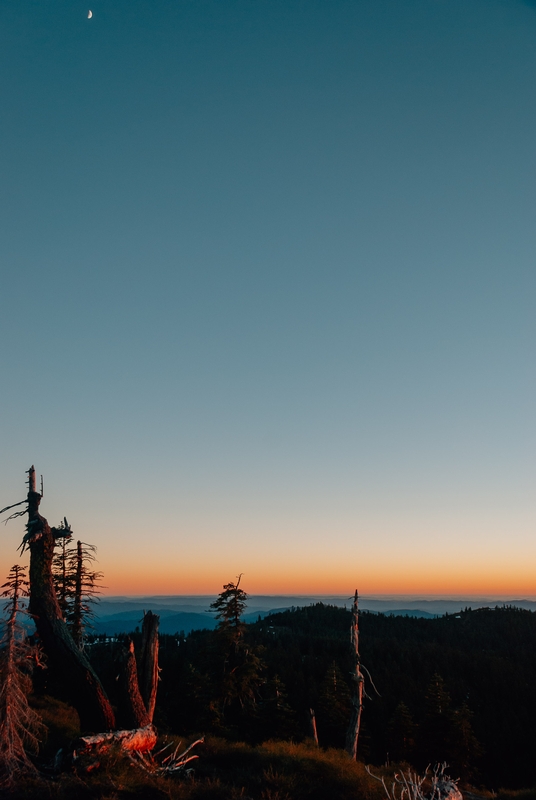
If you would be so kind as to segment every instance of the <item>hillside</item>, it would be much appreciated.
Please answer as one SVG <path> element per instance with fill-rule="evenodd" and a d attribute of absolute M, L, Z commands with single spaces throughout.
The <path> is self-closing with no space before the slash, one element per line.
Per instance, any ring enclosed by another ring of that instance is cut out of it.
<path fill-rule="evenodd" d="M 513 608 L 469 610 L 435 619 L 361 613 L 360 620 L 362 662 L 372 677 L 380 697 L 368 682 L 359 753 L 361 759 L 379 765 L 402 758 L 422 769 L 429 761 L 446 760 L 461 779 L 495 790 L 501 787 L 518 788 L 535 785 L 536 771 L 533 754 L 536 750 L 536 613 Z M 158 729 L 175 734 L 209 733 L 255 744 L 270 738 L 304 740 L 309 732 L 309 708 L 315 709 L 321 746 L 342 747 L 350 708 L 348 625 L 348 610 L 319 603 L 309 607 L 281 612 L 247 626 L 246 643 L 256 660 L 243 679 L 252 694 L 242 707 L 222 704 L 221 672 L 223 655 L 217 631 L 193 631 L 188 635 L 161 636 L 160 664 L 162 668 L 156 715 Z M 114 697 L 114 644 L 95 641 L 90 653 L 110 695 Z"/>

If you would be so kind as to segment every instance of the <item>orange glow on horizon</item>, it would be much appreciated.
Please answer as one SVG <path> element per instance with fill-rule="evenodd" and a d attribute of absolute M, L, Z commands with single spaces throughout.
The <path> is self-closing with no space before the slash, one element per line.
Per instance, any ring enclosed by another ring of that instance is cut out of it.
<path fill-rule="evenodd" d="M 380 594 L 407 595 L 449 595 L 510 596 L 517 598 L 536 595 L 536 575 L 528 568 L 516 571 L 503 568 L 475 570 L 469 568 L 463 571 L 443 573 L 438 569 L 405 569 L 402 574 L 394 568 L 378 570 L 374 573 L 370 570 L 341 570 L 336 574 L 296 574 L 289 570 L 289 574 L 267 574 L 244 566 L 242 584 L 248 594 L 267 595 L 350 595 L 356 587 L 361 594 L 372 595 Z M 225 568 L 205 570 L 200 574 L 189 570 L 150 571 L 146 569 L 131 571 L 108 569 L 106 573 L 106 595 L 204 595 L 217 594 L 225 583 L 234 580 L 240 569 L 230 570 Z"/>

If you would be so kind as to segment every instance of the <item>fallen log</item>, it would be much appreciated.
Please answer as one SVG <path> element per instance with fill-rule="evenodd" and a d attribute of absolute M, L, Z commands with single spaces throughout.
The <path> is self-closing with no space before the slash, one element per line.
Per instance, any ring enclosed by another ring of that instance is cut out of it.
<path fill-rule="evenodd" d="M 130 730 L 120 730 L 81 737 L 77 740 L 73 755 L 73 762 L 83 756 L 96 756 L 105 754 L 113 748 L 117 748 L 126 753 L 131 752 L 148 753 L 155 747 L 157 740 L 156 730 L 152 724 L 147 726 Z"/>
<path fill-rule="evenodd" d="M 121 730 L 82 737 L 77 740 L 76 747 L 72 754 L 72 762 L 86 772 L 91 772 L 100 767 L 102 757 L 114 752 L 124 756 L 134 765 L 152 775 L 190 775 L 194 772 L 188 765 L 200 756 L 191 753 L 192 749 L 205 741 L 203 737 L 195 741 L 180 753 L 182 742 L 178 743 L 173 752 L 162 759 L 162 755 L 173 744 L 169 743 L 156 753 L 152 753 L 157 740 L 155 727 L 149 725 L 135 730 Z"/>

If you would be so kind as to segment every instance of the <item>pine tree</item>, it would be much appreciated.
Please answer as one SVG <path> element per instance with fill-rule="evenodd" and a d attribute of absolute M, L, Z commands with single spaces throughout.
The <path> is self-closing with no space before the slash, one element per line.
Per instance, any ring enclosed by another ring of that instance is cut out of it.
<path fill-rule="evenodd" d="M 23 611 L 20 599 L 28 596 L 28 583 L 24 569 L 16 564 L 11 569 L 6 583 L 2 585 L 1 596 L 9 598 L 5 608 L 7 620 L 0 644 L 0 780 L 6 785 L 12 784 L 20 774 L 36 774 L 36 769 L 29 757 L 27 751 L 36 753 L 38 749 L 39 737 L 45 729 L 39 716 L 28 704 L 28 695 L 31 689 L 31 669 L 36 655 L 35 648 L 28 644 L 24 630 L 18 621 L 18 614 Z"/>
<path fill-rule="evenodd" d="M 471 723 L 472 713 L 465 702 L 459 710 L 452 707 L 451 700 L 442 677 L 436 673 L 429 684 L 426 696 L 426 712 L 420 730 L 420 744 L 419 753 L 422 758 L 422 763 L 447 762 L 454 772 L 466 780 L 475 777 L 474 760 L 482 754 L 482 749 L 474 734 Z"/>
<path fill-rule="evenodd" d="M 99 591 L 99 583 L 102 578 L 102 572 L 92 570 L 91 567 L 96 559 L 96 548 L 92 545 L 78 541 L 75 546 L 69 546 L 67 537 L 62 537 L 57 540 L 58 552 L 54 555 L 53 566 L 53 575 L 57 598 L 65 620 L 75 642 L 79 648 L 83 648 L 85 629 L 90 626 L 93 615 L 92 606 Z"/>
<path fill-rule="evenodd" d="M 404 702 L 400 702 L 396 708 L 389 722 L 388 728 L 389 755 L 393 761 L 410 761 L 415 748 L 415 739 L 416 727 L 411 714 L 408 708 Z"/>
<path fill-rule="evenodd" d="M 260 717 L 260 721 L 263 739 L 288 739 L 298 736 L 298 729 L 295 713 L 289 704 L 286 688 L 279 675 L 275 674 L 273 678 L 267 682 L 263 690 L 263 699 Z"/>
<path fill-rule="evenodd" d="M 453 772 L 460 776 L 464 780 L 474 779 L 476 773 L 474 763 L 477 758 L 483 754 L 483 750 L 473 731 L 471 721 L 473 713 L 465 702 L 461 707 L 455 711 L 452 716 L 453 730 L 452 728 L 453 738 L 449 755 L 449 763 Z"/>
<path fill-rule="evenodd" d="M 218 701 L 222 710 L 222 715 L 232 724 L 246 712 L 250 713 L 255 710 L 258 697 L 258 690 L 264 681 L 261 676 L 264 666 L 262 659 L 262 647 L 247 644 L 245 640 L 246 626 L 241 617 L 246 607 L 248 596 L 240 587 L 241 574 L 235 583 L 226 584 L 217 599 L 210 606 L 218 619 L 217 637 L 219 656 L 223 662 L 223 669 L 219 680 Z"/>
<path fill-rule="evenodd" d="M 72 555 L 72 567 L 74 575 L 74 592 L 71 606 L 67 616 L 73 638 L 81 650 L 83 646 L 85 629 L 90 625 L 90 621 L 93 616 L 93 604 L 99 591 L 98 585 L 102 577 L 102 572 L 92 570 L 91 567 L 96 558 L 96 547 L 77 540 L 76 552 Z"/>
<path fill-rule="evenodd" d="M 229 638 L 236 646 L 244 635 L 245 625 L 241 618 L 247 606 L 248 595 L 245 591 L 239 588 L 242 575 L 240 574 L 237 578 L 236 584 L 231 582 L 223 586 L 223 590 L 215 601 L 209 606 L 219 620 L 218 627 L 219 631 L 229 637 Z"/>
<path fill-rule="evenodd" d="M 334 661 L 329 668 L 320 689 L 320 694 L 318 706 L 318 730 L 320 742 L 324 746 L 342 747 L 345 742 L 346 731 L 351 714 L 352 702 L 350 690 L 339 667 Z"/>
<path fill-rule="evenodd" d="M 55 546 L 57 550 L 54 555 L 52 565 L 53 580 L 57 598 L 64 620 L 66 619 L 69 608 L 69 602 L 73 594 L 74 582 L 74 578 L 70 564 L 70 558 L 73 552 L 69 546 L 71 536 L 70 529 L 62 522 L 58 527 L 57 531 L 65 531 L 65 535 L 56 537 Z"/>
<path fill-rule="evenodd" d="M 446 761 L 450 764 L 450 744 L 452 740 L 452 710 L 451 699 L 442 676 L 435 672 L 429 684 L 425 695 L 426 705 L 426 712 L 421 728 L 421 737 L 420 752 L 426 763 L 442 763 Z"/>

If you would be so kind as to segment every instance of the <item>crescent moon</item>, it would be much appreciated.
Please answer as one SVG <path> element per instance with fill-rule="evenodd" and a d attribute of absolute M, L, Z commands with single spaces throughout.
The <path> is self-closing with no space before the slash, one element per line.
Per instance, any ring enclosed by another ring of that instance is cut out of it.
<path fill-rule="evenodd" d="M 93 15 L 93 13 L 90 9 L 88 12 L 88 17 L 86 18 L 91 19 Z"/>

